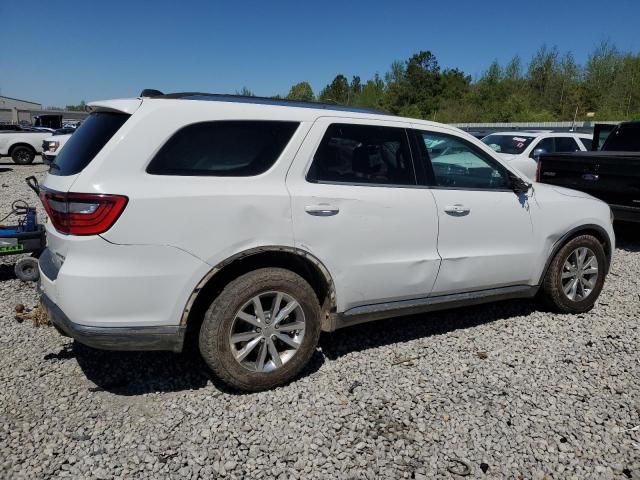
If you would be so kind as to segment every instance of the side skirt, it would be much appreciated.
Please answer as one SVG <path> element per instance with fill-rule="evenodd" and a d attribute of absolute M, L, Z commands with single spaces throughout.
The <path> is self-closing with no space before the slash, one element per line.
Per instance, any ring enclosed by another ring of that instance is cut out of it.
<path fill-rule="evenodd" d="M 512 286 L 492 289 L 422 298 L 361 306 L 353 308 L 342 313 L 333 314 L 333 330 L 362 323 L 400 316 L 404 316 L 435 311 L 488 303 L 504 300 L 533 298 L 538 291 L 539 286 Z"/>

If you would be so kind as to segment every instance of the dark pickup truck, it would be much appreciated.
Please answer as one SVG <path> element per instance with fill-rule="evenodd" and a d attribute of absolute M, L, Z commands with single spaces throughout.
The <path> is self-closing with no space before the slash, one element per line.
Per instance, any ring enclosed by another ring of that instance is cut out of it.
<path fill-rule="evenodd" d="M 621 123 L 611 132 L 600 151 L 546 154 L 540 155 L 536 181 L 570 188 L 588 193 L 608 203 L 613 211 L 615 221 L 640 222 L 640 121 Z"/>

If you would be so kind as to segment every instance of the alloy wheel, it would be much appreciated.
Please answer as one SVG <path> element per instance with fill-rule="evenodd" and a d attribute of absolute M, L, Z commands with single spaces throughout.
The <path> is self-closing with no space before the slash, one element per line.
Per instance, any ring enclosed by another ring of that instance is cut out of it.
<path fill-rule="evenodd" d="M 564 262 L 561 275 L 562 288 L 566 296 L 571 300 L 577 302 L 584 300 L 589 296 L 595 287 L 598 279 L 598 265 L 597 258 L 593 251 L 586 247 L 579 247 L 572 251 Z"/>
<path fill-rule="evenodd" d="M 259 372 L 270 372 L 283 366 L 295 355 L 303 340 L 306 326 L 304 313 L 299 302 L 290 295 L 279 291 L 271 291 L 258 294 L 242 306 L 236 314 L 230 330 L 229 343 L 233 355 L 238 363 L 249 370 Z"/>

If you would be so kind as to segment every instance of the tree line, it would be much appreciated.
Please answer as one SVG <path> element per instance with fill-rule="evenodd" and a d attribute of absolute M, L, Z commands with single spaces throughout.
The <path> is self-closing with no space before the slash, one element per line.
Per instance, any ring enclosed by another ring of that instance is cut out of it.
<path fill-rule="evenodd" d="M 603 42 L 591 52 L 585 64 L 579 65 L 570 51 L 563 53 L 555 47 L 542 46 L 526 64 L 517 55 L 504 65 L 494 60 L 477 80 L 457 68 L 441 68 L 434 53 L 430 51 L 420 51 L 404 61 L 393 61 L 388 72 L 364 81 L 358 75 L 350 79 L 340 73 L 316 95 L 309 82 L 303 81 L 293 85 L 286 96 L 274 97 L 300 101 L 316 101 L 332 104 L 372 108 L 403 116 L 447 122 L 486 122 L 559 121 L 585 118 L 592 111 L 596 120 L 640 119 L 640 54 L 620 52 L 611 42 Z M 246 87 L 238 94 L 253 95 Z"/>

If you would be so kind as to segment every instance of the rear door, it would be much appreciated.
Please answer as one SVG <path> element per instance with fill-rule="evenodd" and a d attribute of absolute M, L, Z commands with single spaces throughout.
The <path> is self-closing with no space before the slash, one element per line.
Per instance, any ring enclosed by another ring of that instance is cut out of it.
<path fill-rule="evenodd" d="M 437 250 L 438 222 L 435 202 L 430 190 L 418 185 L 405 123 L 324 117 L 316 121 L 304 142 L 287 176 L 287 186 L 291 195 L 294 236 L 296 246 L 309 252 L 322 261 L 331 273 L 336 286 L 338 310 L 345 311 L 356 306 L 428 296 L 432 289 L 440 262 Z"/>
<path fill-rule="evenodd" d="M 535 260 L 532 222 L 529 215 L 528 196 L 524 194 L 517 195 L 510 187 L 508 170 L 479 147 L 447 130 L 435 126 L 426 131 L 422 125 L 415 125 L 416 146 L 421 147 L 423 161 L 437 206 L 439 221 L 438 252 L 442 259 L 440 270 L 432 292 L 433 296 L 520 285 L 527 285 L 532 275 Z"/>

